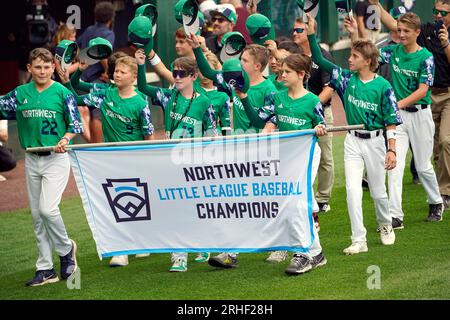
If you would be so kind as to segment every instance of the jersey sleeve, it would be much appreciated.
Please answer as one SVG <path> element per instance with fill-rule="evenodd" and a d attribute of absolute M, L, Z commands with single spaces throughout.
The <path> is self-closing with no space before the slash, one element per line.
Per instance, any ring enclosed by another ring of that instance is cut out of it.
<path fill-rule="evenodd" d="M 0 97 L 0 119 L 11 120 L 12 120 L 16 119 L 17 101 L 17 89 L 11 91 L 5 95 Z"/>
<path fill-rule="evenodd" d="M 385 46 L 379 50 L 379 54 L 378 61 L 380 64 L 388 64 L 390 63 L 393 52 L 394 47 L 392 46 Z"/>
<path fill-rule="evenodd" d="M 216 117 L 215 112 L 213 107 L 210 103 L 204 114 L 203 119 L 203 126 L 204 136 L 217 136 L 218 134 L 216 124 Z"/>
<path fill-rule="evenodd" d="M 313 116 L 312 123 L 313 127 L 317 126 L 318 124 L 322 124 L 326 125 L 324 118 L 324 112 L 322 102 L 321 104 L 320 99 L 317 104 L 315 106 L 313 112 Z"/>
<path fill-rule="evenodd" d="M 172 90 L 168 89 L 164 89 L 159 87 L 148 85 L 146 80 L 145 71 L 145 65 L 138 65 L 138 90 L 149 97 L 154 105 L 160 106 L 164 109 L 166 108 L 169 102 L 170 98 L 172 94 Z"/>
<path fill-rule="evenodd" d="M 198 47 L 193 50 L 199 69 L 202 74 L 207 78 L 211 80 L 215 81 L 216 79 L 217 74 L 222 72 L 220 72 L 212 69 L 209 64 L 200 47 Z"/>
<path fill-rule="evenodd" d="M 384 87 L 383 92 L 382 103 L 381 107 L 382 115 L 385 125 L 385 126 L 394 125 L 399 125 L 403 123 L 399 111 L 395 94 L 393 88 L 388 84 Z"/>
<path fill-rule="evenodd" d="M 149 107 L 147 97 L 145 100 L 145 107 L 141 110 L 140 115 L 141 133 L 142 131 L 143 136 L 146 136 L 153 135 L 154 131 L 154 127 L 152 123 L 152 121 L 151 112 Z"/>
<path fill-rule="evenodd" d="M 66 125 L 66 132 L 72 133 L 79 134 L 83 133 L 83 128 L 80 114 L 78 108 L 77 102 L 75 96 L 71 93 L 66 93 L 64 99 L 64 117 Z"/>
<path fill-rule="evenodd" d="M 349 81 L 352 75 L 352 73 L 348 70 L 342 68 L 338 66 L 335 66 L 332 71 L 331 74 L 330 87 L 331 87 L 336 90 L 336 91 L 341 98 L 342 99 L 344 95 L 344 93 L 348 86 Z"/>
<path fill-rule="evenodd" d="M 420 78 L 419 82 L 428 85 L 429 87 L 433 86 L 434 78 L 435 67 L 434 58 L 431 54 L 429 57 L 424 60 L 421 67 Z"/>
<path fill-rule="evenodd" d="M 222 102 L 220 108 L 219 106 L 219 111 L 218 116 L 220 120 L 221 127 L 225 128 L 229 128 L 231 127 L 230 120 L 230 115 L 232 106 L 232 102 L 228 96 L 224 95 L 224 98 L 220 101 Z"/>

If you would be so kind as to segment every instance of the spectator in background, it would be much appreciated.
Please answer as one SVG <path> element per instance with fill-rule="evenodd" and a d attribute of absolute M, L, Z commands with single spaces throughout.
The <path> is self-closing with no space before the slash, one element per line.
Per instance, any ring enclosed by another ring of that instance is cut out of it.
<path fill-rule="evenodd" d="M 229 8 L 223 5 L 219 5 L 215 10 L 210 10 L 211 19 L 213 26 L 213 36 L 206 39 L 206 45 L 215 55 L 219 57 L 222 46 L 221 41 L 223 37 L 226 33 L 231 32 L 236 24 L 237 20 L 236 12 Z"/>
<path fill-rule="evenodd" d="M 112 29 L 113 21 L 115 14 L 114 6 L 109 2 L 99 2 L 94 9 L 95 19 L 95 24 L 88 27 L 82 35 L 78 38 L 77 42 L 80 49 L 81 50 L 87 47 L 90 40 L 97 37 L 101 37 L 108 40 L 114 48 L 115 35 Z M 109 80 L 106 70 L 107 70 L 107 58 L 97 63 L 88 67 L 83 74 L 82 80 L 86 82 L 97 83 L 107 83 Z M 100 109 L 96 108 L 90 108 L 90 138 L 92 143 L 99 143 L 103 141 L 101 117 Z"/>
<path fill-rule="evenodd" d="M 358 33 L 359 39 L 369 40 L 375 43 L 378 38 L 380 33 L 381 27 L 380 15 L 378 14 L 377 7 L 373 5 L 367 0 L 359 0 L 355 5 L 354 10 L 358 27 Z"/>
<path fill-rule="evenodd" d="M 4 172 L 12 170 L 16 167 L 16 160 L 11 150 L 11 149 L 4 147 L 3 143 L 7 142 L 8 138 L 8 120 L 0 120 L 0 172 Z M 6 181 L 6 178 L 0 174 L 0 181 Z"/>
<path fill-rule="evenodd" d="M 241 33 L 244 37 L 247 43 L 247 44 L 251 44 L 252 42 L 245 25 L 247 19 L 249 15 L 247 8 L 243 6 L 243 4 L 241 0 L 221 0 L 221 4 L 229 4 L 233 5 L 236 11 L 237 19 L 236 25 L 235 26 L 233 30 Z"/>
<path fill-rule="evenodd" d="M 54 37 L 53 37 L 50 50 L 54 56 L 56 46 L 63 40 L 64 40 L 76 41 L 76 29 L 72 26 L 62 23 L 58 26 L 58 28 Z M 79 65 L 78 61 L 73 63 L 72 64 L 69 68 L 69 74 L 71 74 L 77 70 Z M 60 82 L 60 80 L 56 72 L 55 75 L 56 80 Z"/>

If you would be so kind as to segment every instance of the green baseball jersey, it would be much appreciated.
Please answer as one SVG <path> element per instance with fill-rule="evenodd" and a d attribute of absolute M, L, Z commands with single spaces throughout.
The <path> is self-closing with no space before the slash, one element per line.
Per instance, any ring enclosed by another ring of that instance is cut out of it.
<path fill-rule="evenodd" d="M 216 117 L 216 123 L 217 129 L 220 133 L 222 127 L 226 128 L 226 127 L 230 128 L 230 115 L 231 103 L 230 99 L 227 94 L 223 92 L 219 92 L 217 89 L 209 90 L 204 89 L 206 95 L 209 99 L 214 109 Z"/>
<path fill-rule="evenodd" d="M 270 117 L 272 123 L 276 124 L 280 131 L 285 131 L 298 130 L 311 129 L 321 123 L 324 123 L 322 105 L 319 98 L 310 92 L 298 99 L 293 99 L 288 95 L 288 91 L 284 90 L 276 94 L 274 98 L 274 113 L 272 117 Z"/>
<path fill-rule="evenodd" d="M 77 103 L 75 97 L 69 90 L 59 83 L 55 82 L 46 89 L 41 92 L 37 90 L 34 82 L 22 85 L 0 98 L 0 119 L 17 119 L 19 139 L 22 148 L 53 146 L 57 145 L 66 132 L 79 134 L 83 132 L 82 121 L 77 107 Z"/>
<path fill-rule="evenodd" d="M 277 79 L 277 75 L 275 74 L 271 74 L 268 78 L 274 85 L 277 91 L 280 91 L 287 90 L 287 88 L 284 83 L 283 81 L 278 81 Z"/>
<path fill-rule="evenodd" d="M 430 87 L 433 85 L 435 67 L 433 55 L 425 48 L 422 48 L 416 52 L 410 53 L 405 52 L 404 46 L 399 44 L 381 47 L 379 59 L 380 63 L 385 64 L 389 64 L 392 77 L 392 83 L 397 99 L 402 100 L 410 95 L 419 88 L 419 84 L 425 84 Z M 423 98 L 415 102 L 414 104 L 431 104 L 431 91 L 428 90 L 427 95 Z"/>
<path fill-rule="evenodd" d="M 199 93 L 194 90 L 194 95 L 190 98 L 185 98 L 176 88 L 170 89 L 165 89 L 158 87 L 147 85 L 145 77 L 145 65 L 138 65 L 138 87 L 140 91 L 149 97 L 154 105 L 158 105 L 162 107 L 164 111 L 164 123 L 167 137 L 175 139 L 180 138 L 184 138 L 201 137 L 206 134 L 211 135 L 217 135 L 216 124 L 216 119 L 214 109 L 206 95 Z"/>
<path fill-rule="evenodd" d="M 251 106 L 261 115 L 264 113 L 260 111 L 270 109 L 273 104 L 273 100 L 274 96 L 277 91 L 274 85 L 270 80 L 267 79 L 259 84 L 250 87 L 247 93 L 248 99 Z M 244 130 L 255 129 L 251 124 L 249 119 L 241 102 L 240 104 L 235 104 L 233 110 L 233 119 L 234 129 L 239 129 Z"/>
<path fill-rule="evenodd" d="M 70 81 L 73 87 L 74 88 L 81 91 L 85 92 L 85 93 L 98 91 L 101 90 L 105 90 L 112 86 L 116 85 L 112 83 L 93 83 L 85 82 L 80 80 L 82 73 L 81 69 L 77 69 L 73 74 L 70 79 Z"/>
<path fill-rule="evenodd" d="M 120 98 L 117 87 L 113 86 L 105 90 L 100 90 L 94 91 L 87 95 L 81 96 L 83 103 L 88 106 L 100 108 L 102 115 L 102 121 L 104 141 L 107 142 L 132 141 L 138 141 L 143 140 L 145 136 L 153 134 L 154 128 L 152 124 L 150 110 L 145 96 L 139 93 L 132 97 L 126 98 Z"/>
<path fill-rule="evenodd" d="M 224 91 L 231 96 L 233 103 L 233 131 L 239 130 L 241 133 L 249 130 L 260 131 L 252 125 L 245 111 L 243 103 L 236 95 L 234 90 L 230 88 L 225 82 L 221 71 L 213 70 L 206 59 L 201 50 L 201 48 L 195 48 L 194 52 L 199 68 L 203 75 L 209 79 L 213 80 L 214 84 L 217 86 L 219 91 Z M 273 97 L 277 90 L 270 80 L 267 79 L 256 86 L 251 86 L 247 93 L 250 105 L 260 114 L 263 114 L 260 109 L 266 109 L 273 104 Z M 265 122 L 268 119 L 264 119 Z"/>
<path fill-rule="evenodd" d="M 343 102 L 348 125 L 364 124 L 366 130 L 373 130 L 382 129 L 389 125 L 397 125 L 403 123 L 398 110 L 396 97 L 393 89 L 389 82 L 380 76 L 376 75 L 374 79 L 367 82 L 360 81 L 357 72 L 352 72 L 334 65 L 332 72 L 332 76 L 330 86 L 335 89 Z"/>

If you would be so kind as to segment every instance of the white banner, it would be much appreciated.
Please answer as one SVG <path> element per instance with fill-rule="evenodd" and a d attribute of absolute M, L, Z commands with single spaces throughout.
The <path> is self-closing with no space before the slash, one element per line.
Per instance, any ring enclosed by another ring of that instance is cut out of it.
<path fill-rule="evenodd" d="M 256 135 L 196 142 L 158 143 L 148 145 L 75 149 L 69 152 L 77 185 L 81 195 L 88 222 L 92 232 L 100 258 L 124 254 L 134 254 L 150 252 L 254 252 L 275 250 L 308 251 L 314 239 L 313 235 L 311 170 L 316 138 L 311 131 L 265 135 Z"/>

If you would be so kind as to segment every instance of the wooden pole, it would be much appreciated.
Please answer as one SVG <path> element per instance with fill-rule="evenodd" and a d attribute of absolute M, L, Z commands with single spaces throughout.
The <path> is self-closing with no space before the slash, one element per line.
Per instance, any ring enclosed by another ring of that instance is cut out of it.
<path fill-rule="evenodd" d="M 284 134 L 289 133 L 297 133 L 301 132 L 314 133 L 315 129 L 310 129 L 306 130 L 286 131 L 279 131 L 263 134 L 249 134 L 225 136 L 207 137 L 194 138 L 182 139 L 160 140 L 131 141 L 123 142 L 98 143 L 67 145 L 65 148 L 66 150 L 91 148 L 108 147 L 131 146 L 159 144 L 170 144 L 192 142 L 205 142 L 219 140 L 224 140 L 240 138 L 249 138 L 259 136 Z M 364 129 L 364 125 L 354 125 L 330 127 L 326 128 L 327 132 L 339 132 L 343 131 Z M 54 151 L 55 146 L 50 146 L 48 147 L 41 147 L 27 148 L 25 152 L 43 152 Z"/>

